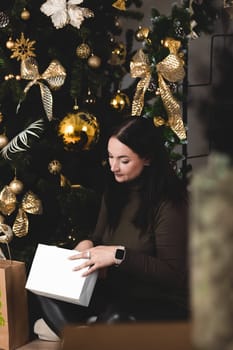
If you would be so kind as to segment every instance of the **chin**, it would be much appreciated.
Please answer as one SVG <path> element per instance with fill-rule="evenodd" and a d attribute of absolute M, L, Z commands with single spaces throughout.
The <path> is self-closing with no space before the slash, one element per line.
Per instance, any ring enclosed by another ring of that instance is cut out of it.
<path fill-rule="evenodd" d="M 127 182 L 127 181 L 124 176 L 116 176 L 115 174 L 115 180 L 120 183 Z"/>

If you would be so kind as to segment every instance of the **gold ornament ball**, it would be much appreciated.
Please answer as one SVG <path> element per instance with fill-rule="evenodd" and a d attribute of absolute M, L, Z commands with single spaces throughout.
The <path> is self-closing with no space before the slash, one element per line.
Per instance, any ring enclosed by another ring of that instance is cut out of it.
<path fill-rule="evenodd" d="M 62 167 L 61 163 L 57 160 L 53 160 L 49 163 L 48 168 L 49 172 L 54 175 L 59 174 L 61 171 Z"/>
<path fill-rule="evenodd" d="M 26 9 L 24 8 L 22 12 L 21 13 L 21 19 L 26 20 L 28 20 L 30 17 L 30 12 Z"/>
<path fill-rule="evenodd" d="M 115 25 L 117 28 L 121 28 L 122 26 L 120 19 L 117 17 L 115 19 Z"/>
<path fill-rule="evenodd" d="M 22 182 L 19 180 L 15 178 L 15 179 L 10 182 L 9 186 L 11 190 L 14 194 L 20 194 L 22 191 L 24 186 Z"/>
<path fill-rule="evenodd" d="M 112 98 L 110 102 L 111 107 L 117 111 L 121 112 L 122 111 L 130 106 L 130 102 L 129 98 L 126 94 L 121 92 L 122 91 L 118 91 Z"/>
<path fill-rule="evenodd" d="M 91 55 L 88 59 L 88 65 L 92 68 L 99 68 L 101 64 L 101 60 L 98 56 L 94 55 Z"/>
<path fill-rule="evenodd" d="M 114 43 L 111 54 L 111 59 L 110 57 L 109 63 L 112 65 L 120 65 L 124 63 L 126 58 L 126 47 L 124 43 L 120 42 L 115 42 L 117 43 Z"/>
<path fill-rule="evenodd" d="M 149 28 L 145 27 L 142 27 L 140 26 L 135 34 L 135 39 L 136 37 L 137 41 L 142 41 L 146 39 L 147 39 L 147 38 L 149 34 Z"/>
<path fill-rule="evenodd" d="M 160 127 L 161 126 L 166 125 L 166 121 L 161 117 L 159 116 L 157 116 L 153 118 L 153 122 L 156 127 Z"/>
<path fill-rule="evenodd" d="M 0 149 L 4 148 L 8 143 L 8 139 L 6 135 L 2 134 L 1 136 L 0 134 Z"/>
<path fill-rule="evenodd" d="M 76 50 L 76 54 L 79 58 L 83 59 L 87 59 L 90 55 L 91 54 L 91 50 L 89 46 L 87 44 L 83 43 L 77 47 Z"/>
<path fill-rule="evenodd" d="M 100 133 L 100 128 L 99 123 L 96 117 L 90 113 L 85 111 L 80 111 L 76 113 L 70 113 L 60 122 L 59 126 L 58 135 L 62 136 L 65 147 L 65 149 L 73 151 L 74 150 L 89 150 L 98 142 Z"/>
<path fill-rule="evenodd" d="M 10 37 L 9 39 L 6 43 L 6 47 L 11 50 L 14 46 L 14 42 Z"/>

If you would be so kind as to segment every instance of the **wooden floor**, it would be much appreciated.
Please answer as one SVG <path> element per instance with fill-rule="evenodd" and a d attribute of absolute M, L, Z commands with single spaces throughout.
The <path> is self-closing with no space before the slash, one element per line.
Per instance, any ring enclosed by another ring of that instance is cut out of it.
<path fill-rule="evenodd" d="M 17 349 L 18 350 L 59 350 L 61 349 L 60 342 L 55 342 L 49 341 L 37 340 L 37 339 Z"/>

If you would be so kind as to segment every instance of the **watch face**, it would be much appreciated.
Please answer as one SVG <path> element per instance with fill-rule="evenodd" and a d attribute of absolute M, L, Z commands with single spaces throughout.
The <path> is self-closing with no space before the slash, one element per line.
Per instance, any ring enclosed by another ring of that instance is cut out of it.
<path fill-rule="evenodd" d="M 116 251 L 115 258 L 121 260 L 124 258 L 125 251 L 123 250 L 125 249 L 117 249 Z"/>

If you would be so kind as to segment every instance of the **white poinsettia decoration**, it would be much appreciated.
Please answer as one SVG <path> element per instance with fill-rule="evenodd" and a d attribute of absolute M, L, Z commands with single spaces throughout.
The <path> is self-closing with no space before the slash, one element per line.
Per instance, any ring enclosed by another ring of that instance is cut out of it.
<path fill-rule="evenodd" d="M 94 16 L 94 13 L 90 10 L 86 8 L 78 6 L 80 4 L 84 1 L 82 0 L 47 0 L 40 8 L 41 12 L 50 17 L 51 17 L 52 22 L 56 29 L 63 28 L 65 25 L 70 24 L 78 29 L 79 29 L 82 23 L 85 18 L 90 18 Z"/>

